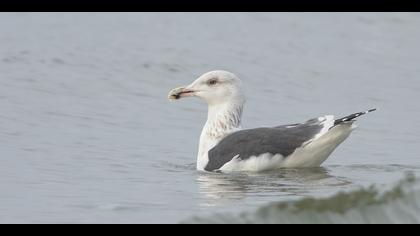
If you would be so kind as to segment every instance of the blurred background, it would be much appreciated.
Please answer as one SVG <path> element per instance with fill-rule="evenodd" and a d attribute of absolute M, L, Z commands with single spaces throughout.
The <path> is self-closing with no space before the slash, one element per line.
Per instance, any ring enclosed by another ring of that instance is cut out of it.
<path fill-rule="evenodd" d="M 416 173 L 420 170 L 419 150 L 420 128 L 418 123 L 420 114 L 419 94 L 420 84 L 420 15 L 416 13 L 0 13 L 0 223 L 177 223 L 194 216 L 252 211 L 270 202 L 292 201 L 306 197 L 327 197 L 338 192 L 374 185 L 381 189 L 396 183 L 408 171 Z M 303 121 L 325 114 L 343 115 L 378 107 L 376 112 L 360 118 L 357 129 L 320 168 L 315 170 L 294 170 L 268 174 L 217 175 L 196 173 L 195 164 L 199 136 L 206 119 L 207 106 L 204 102 L 194 98 L 172 103 L 167 100 L 167 94 L 172 88 L 190 83 L 203 73 L 217 68 L 236 73 L 243 81 L 247 97 L 243 118 L 243 127 L 272 126 Z"/>

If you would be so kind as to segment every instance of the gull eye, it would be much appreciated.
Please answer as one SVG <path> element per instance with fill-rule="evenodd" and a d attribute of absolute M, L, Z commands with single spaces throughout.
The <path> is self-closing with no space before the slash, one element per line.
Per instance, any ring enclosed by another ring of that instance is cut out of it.
<path fill-rule="evenodd" d="M 216 84 L 217 84 L 218 80 L 217 82 L 217 79 L 211 79 L 206 83 L 211 86 L 212 86 Z"/>

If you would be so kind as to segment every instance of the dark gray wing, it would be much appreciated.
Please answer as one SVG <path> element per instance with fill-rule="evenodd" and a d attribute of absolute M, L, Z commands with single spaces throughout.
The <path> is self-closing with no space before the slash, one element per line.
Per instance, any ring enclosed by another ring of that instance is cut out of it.
<path fill-rule="evenodd" d="M 250 129 L 238 131 L 227 136 L 223 139 L 214 147 L 209 151 L 208 155 L 209 161 L 205 168 L 206 171 L 212 171 L 220 169 L 223 165 L 232 160 L 232 158 L 239 154 L 238 159 L 245 160 L 253 156 L 258 156 L 263 153 L 280 154 L 285 157 L 286 157 L 293 153 L 297 148 L 302 146 L 306 142 L 310 140 L 318 134 L 325 125 L 318 119 L 313 119 L 301 124 L 296 124 L 273 127 L 274 128 L 262 128 Z"/>

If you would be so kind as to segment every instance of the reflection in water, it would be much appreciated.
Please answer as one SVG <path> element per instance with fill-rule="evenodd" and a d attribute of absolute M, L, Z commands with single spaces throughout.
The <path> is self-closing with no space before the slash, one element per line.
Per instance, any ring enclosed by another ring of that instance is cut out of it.
<path fill-rule="evenodd" d="M 197 178 L 197 181 L 199 185 L 199 192 L 204 198 L 207 202 L 203 203 L 204 205 L 211 206 L 216 204 L 218 200 L 229 199 L 241 199 L 245 197 L 245 193 L 249 190 L 249 180 L 247 176 L 243 174 L 236 174 L 228 175 L 216 173 L 200 173 Z"/>
<path fill-rule="evenodd" d="M 293 169 L 284 169 L 280 171 L 273 171 L 261 173 L 234 173 L 230 174 L 212 173 L 200 173 L 197 178 L 202 202 L 199 204 L 203 207 L 219 206 L 234 201 L 243 199 L 249 196 L 257 196 L 262 197 L 266 196 L 275 197 L 280 197 L 285 196 L 292 197 L 305 196 L 311 194 L 313 195 L 314 191 L 321 191 L 328 187 L 335 186 L 339 187 L 351 184 L 351 182 L 345 178 L 331 175 L 326 168 L 321 167 L 317 168 Z"/>
<path fill-rule="evenodd" d="M 233 14 L 102 13 L 96 14 L 74 13 L 64 14 L 46 13 L 0 13 L 0 144 L 0 222 L 5 223 L 174 223 L 188 215 L 218 211 L 243 212 L 244 208 L 304 196 L 318 196 L 362 185 L 395 183 L 405 170 L 420 165 L 419 154 L 420 125 L 399 125 L 397 129 L 391 129 L 402 116 L 406 124 L 417 124 L 420 108 L 417 99 L 420 87 L 419 73 L 420 47 L 419 14 L 395 13 L 353 14 L 237 13 Z M 277 173 L 251 174 L 200 174 L 194 168 L 199 135 L 206 117 L 206 110 L 201 102 L 193 100 L 172 104 L 165 98 L 169 89 L 187 82 L 202 72 L 215 69 L 214 65 L 224 65 L 246 81 L 244 85 L 249 101 L 244 117 L 247 128 L 281 124 L 291 121 L 296 122 L 327 113 L 341 114 L 371 107 L 383 108 L 381 112 L 360 122 L 360 128 L 327 164 L 327 170 L 303 171 L 288 170 Z M 201 213 L 204 204 L 223 205 L 223 209 L 209 206 Z M 346 185 L 346 180 L 338 176 L 344 176 L 353 182 Z M 81 34 L 85 37 L 66 37 Z M 117 210 L 108 211 L 96 206 Z M 408 165 L 400 167 L 387 164 Z"/>
<path fill-rule="evenodd" d="M 374 224 L 406 223 L 415 224 L 420 222 L 419 206 L 420 192 L 418 180 L 411 171 L 401 180 L 392 187 L 384 189 L 372 186 L 334 194 L 333 196 L 322 198 L 315 198 L 309 197 L 294 201 L 279 201 L 269 203 L 250 211 L 243 210 L 240 214 L 222 214 L 218 213 L 203 217 L 198 217 L 190 218 L 182 223 L 209 223 L 216 224 L 220 223 L 227 224 L 249 223 L 256 224 L 292 224 L 296 223 L 315 224 L 340 224 L 344 223 L 359 224 Z"/>

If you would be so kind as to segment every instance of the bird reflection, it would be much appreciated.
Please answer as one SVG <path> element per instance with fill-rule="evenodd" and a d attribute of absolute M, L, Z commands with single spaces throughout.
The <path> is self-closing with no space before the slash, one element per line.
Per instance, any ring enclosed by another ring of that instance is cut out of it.
<path fill-rule="evenodd" d="M 346 178 L 330 175 L 328 169 L 321 167 L 316 168 L 288 169 L 259 173 L 231 173 L 227 174 L 221 173 L 200 173 L 197 178 L 201 200 L 200 205 L 204 207 L 218 206 L 240 200 L 249 197 L 276 197 L 277 200 L 281 200 L 281 197 L 294 197 L 307 196 L 315 191 L 322 191 L 323 188 L 338 187 L 352 184 Z"/>

